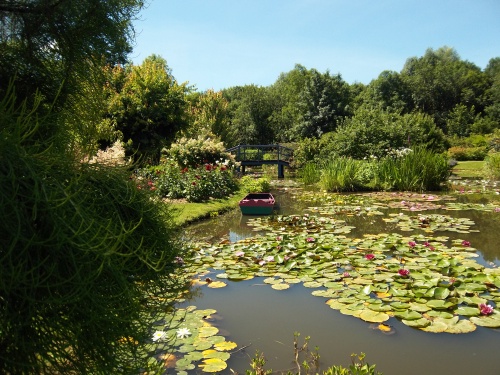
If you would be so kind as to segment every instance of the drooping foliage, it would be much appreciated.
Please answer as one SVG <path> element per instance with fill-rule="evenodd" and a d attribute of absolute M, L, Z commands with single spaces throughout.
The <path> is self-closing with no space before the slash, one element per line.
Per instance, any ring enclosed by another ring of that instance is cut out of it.
<path fill-rule="evenodd" d="M 53 102 L 57 96 L 59 105 L 64 104 L 67 94 L 75 91 L 90 62 L 104 58 L 108 64 L 125 63 L 128 52 L 132 51 L 131 41 L 134 34 L 132 22 L 144 4 L 143 0 L 114 0 L 110 1 L 90 0 L 75 1 L 71 0 L 10 0 L 0 3 L 0 50 L 2 51 L 0 59 L 0 93 L 3 98 L 10 79 L 16 75 L 17 96 L 22 102 L 23 98 L 32 96 L 36 90 L 40 91 L 48 102 Z"/>
<path fill-rule="evenodd" d="M 175 259 L 180 254 L 168 212 L 131 184 L 128 170 L 103 165 L 81 163 L 70 153 L 62 151 L 57 137 L 43 138 L 45 126 L 55 118 L 38 115 L 36 106 L 17 106 L 13 91 L 0 102 L 2 125 L 0 132 L 0 210 L 3 219 L 0 226 L 0 372 L 13 374 L 30 373 L 84 373 L 107 374 L 120 372 L 136 372 L 148 364 L 144 346 L 150 334 L 151 317 L 180 292 L 183 283 L 181 279 L 172 276 L 177 266 Z"/>

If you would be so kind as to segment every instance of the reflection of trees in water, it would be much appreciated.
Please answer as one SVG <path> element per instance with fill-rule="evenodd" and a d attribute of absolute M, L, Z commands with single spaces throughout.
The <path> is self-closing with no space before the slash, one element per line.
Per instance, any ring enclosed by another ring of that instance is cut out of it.
<path fill-rule="evenodd" d="M 470 242 L 472 246 L 480 251 L 486 261 L 494 262 L 500 260 L 500 212 L 485 212 L 474 210 L 470 210 L 468 211 L 459 211 L 463 214 L 462 217 L 467 217 L 474 221 L 477 224 L 472 228 L 479 230 L 479 233 L 461 234 L 459 235 Z"/>

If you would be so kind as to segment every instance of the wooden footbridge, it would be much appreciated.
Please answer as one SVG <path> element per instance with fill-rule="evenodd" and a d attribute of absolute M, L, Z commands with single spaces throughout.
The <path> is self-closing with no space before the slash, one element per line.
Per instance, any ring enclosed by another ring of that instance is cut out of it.
<path fill-rule="evenodd" d="M 225 150 L 235 156 L 236 161 L 240 163 L 242 174 L 245 174 L 245 166 L 278 165 L 278 178 L 284 178 L 284 167 L 289 166 L 292 158 L 293 150 L 278 144 L 273 145 L 239 145 Z"/>

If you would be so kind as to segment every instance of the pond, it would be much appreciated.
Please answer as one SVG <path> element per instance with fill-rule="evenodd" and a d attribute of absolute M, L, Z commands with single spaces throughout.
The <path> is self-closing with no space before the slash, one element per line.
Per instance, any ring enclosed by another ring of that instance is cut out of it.
<path fill-rule="evenodd" d="M 349 365 L 351 353 L 366 353 L 366 362 L 376 365 L 376 369 L 386 375 L 399 373 L 414 374 L 464 374 L 471 373 L 500 374 L 500 357 L 497 352 L 500 341 L 500 329 L 479 326 L 467 333 L 433 333 L 411 327 L 392 316 L 382 324 L 387 328 L 382 330 L 380 324 L 347 315 L 327 304 L 328 298 L 311 294 L 318 288 L 306 287 L 306 282 L 292 282 L 284 291 L 271 288 L 268 274 L 246 280 L 234 281 L 223 278 L 226 287 L 210 288 L 207 283 L 201 282 L 190 300 L 182 306 L 195 306 L 199 309 L 215 309 L 216 313 L 211 316 L 211 324 L 218 328 L 219 334 L 238 345 L 227 361 L 227 369 L 221 373 L 245 373 L 256 351 L 263 352 L 266 359 L 266 368 L 279 372 L 294 371 L 293 354 L 294 333 L 300 333 L 300 343 L 306 336 L 310 337 L 309 348 L 319 347 L 321 371 L 332 365 Z M 417 195 L 372 194 L 365 200 L 370 202 L 366 211 L 357 194 L 355 200 L 346 197 L 346 201 L 355 202 L 359 208 L 346 208 L 332 212 L 327 198 L 291 188 L 273 191 L 279 206 L 278 215 L 297 215 L 333 217 L 351 229 L 338 234 L 347 241 L 369 234 L 395 233 L 404 236 L 448 237 L 447 244 L 468 242 L 478 255 L 473 261 L 490 269 L 500 267 L 500 210 L 498 205 L 492 208 L 481 195 L 464 194 L 457 199 L 429 194 L 422 198 Z M 186 230 L 185 238 L 196 241 L 236 243 L 259 234 L 259 225 L 265 228 L 266 222 L 259 223 L 258 219 L 241 215 L 238 209 L 192 226 Z M 448 224 L 435 227 L 422 227 L 422 214 L 427 218 L 445 217 Z M 208 268 L 199 279 L 218 280 L 224 270 Z M 321 232 L 311 231 L 311 241 L 321 239 Z M 418 216 L 421 221 L 414 227 L 409 218 Z M 446 225 L 458 228 L 452 231 Z M 498 291 L 491 294 L 497 297 Z"/>

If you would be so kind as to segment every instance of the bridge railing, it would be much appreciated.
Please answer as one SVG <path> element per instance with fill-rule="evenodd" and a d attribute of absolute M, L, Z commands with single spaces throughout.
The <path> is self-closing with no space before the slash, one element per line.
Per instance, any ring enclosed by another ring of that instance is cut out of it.
<path fill-rule="evenodd" d="M 237 161 L 271 161 L 269 160 L 279 161 L 290 162 L 293 152 L 293 150 L 284 146 L 277 144 L 274 145 L 239 145 L 225 150 L 233 155 L 234 155 Z"/>

